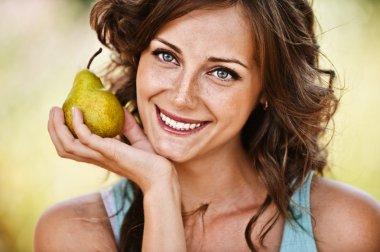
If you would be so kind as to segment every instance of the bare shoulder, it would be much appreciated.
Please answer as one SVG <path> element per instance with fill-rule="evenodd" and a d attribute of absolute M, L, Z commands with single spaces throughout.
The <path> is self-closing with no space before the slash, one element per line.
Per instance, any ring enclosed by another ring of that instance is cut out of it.
<path fill-rule="evenodd" d="M 315 219 L 314 233 L 319 251 L 366 251 L 371 252 L 380 251 L 380 205 L 375 199 L 366 193 L 348 185 L 325 178 L 314 176 L 312 185 L 311 200 L 311 208 L 312 214 Z"/>
<path fill-rule="evenodd" d="M 81 251 L 85 252 L 96 251 L 117 251 L 112 231 L 100 193 L 93 193 L 59 203 L 48 209 L 40 218 L 35 228 L 34 245 L 34 251 L 38 252 L 53 251 Z"/>

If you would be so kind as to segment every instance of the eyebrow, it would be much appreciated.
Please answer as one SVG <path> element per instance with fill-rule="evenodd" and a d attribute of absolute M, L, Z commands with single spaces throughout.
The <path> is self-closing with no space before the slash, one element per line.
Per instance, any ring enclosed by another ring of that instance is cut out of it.
<path fill-rule="evenodd" d="M 213 62 L 220 62 L 231 63 L 235 63 L 240 65 L 248 69 L 248 67 L 240 61 L 236 59 L 223 58 L 215 57 L 210 57 L 209 56 L 208 61 Z M 168 46 L 178 53 L 181 54 L 182 54 L 182 52 L 180 48 L 169 42 L 161 38 L 157 38 L 155 39 L 162 43 Z"/>
<path fill-rule="evenodd" d="M 170 47 L 175 51 L 180 54 L 182 54 L 182 52 L 180 48 L 176 46 L 161 38 L 157 38 L 155 39 L 166 45 Z"/>
<path fill-rule="evenodd" d="M 238 64 L 248 69 L 248 67 L 244 64 L 238 60 L 234 59 L 222 58 L 214 57 L 210 57 L 207 59 L 211 62 L 219 62 L 234 63 Z"/>

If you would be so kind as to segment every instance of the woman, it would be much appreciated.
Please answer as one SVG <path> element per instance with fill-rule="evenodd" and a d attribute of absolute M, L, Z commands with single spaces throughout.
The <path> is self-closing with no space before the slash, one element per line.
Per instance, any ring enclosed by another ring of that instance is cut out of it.
<path fill-rule="evenodd" d="M 101 42 L 116 53 L 108 75 L 122 104 L 136 99 L 138 112 L 135 116 L 125 111 L 126 123 L 122 133 L 130 145 L 114 139 L 104 139 L 92 134 L 84 124 L 80 111 L 74 110 L 73 123 L 78 140 L 74 138 L 65 125 L 62 109 L 52 108 L 49 118 L 49 132 L 59 156 L 97 165 L 126 178 L 109 190 L 84 196 L 61 203 L 48 210 L 41 218 L 36 228 L 35 251 L 306 251 L 380 251 L 380 206 L 374 199 L 360 191 L 313 174 L 322 174 L 326 164 L 326 150 L 321 140 L 338 103 L 333 91 L 333 71 L 320 69 L 318 65 L 319 48 L 315 38 L 313 12 L 308 2 L 303 0 L 207 1 L 171 0 L 149 1 L 99 0 L 92 9 L 91 22 Z M 136 122 L 137 114 L 141 119 L 143 131 Z"/>

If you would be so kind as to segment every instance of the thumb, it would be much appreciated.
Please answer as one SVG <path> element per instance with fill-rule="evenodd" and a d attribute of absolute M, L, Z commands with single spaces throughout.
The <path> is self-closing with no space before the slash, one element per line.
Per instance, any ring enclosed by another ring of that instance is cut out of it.
<path fill-rule="evenodd" d="M 126 109 L 124 109 L 125 121 L 122 134 L 128 139 L 132 146 L 142 150 L 155 153 L 150 142 L 145 134 L 136 121 L 135 117 Z"/>

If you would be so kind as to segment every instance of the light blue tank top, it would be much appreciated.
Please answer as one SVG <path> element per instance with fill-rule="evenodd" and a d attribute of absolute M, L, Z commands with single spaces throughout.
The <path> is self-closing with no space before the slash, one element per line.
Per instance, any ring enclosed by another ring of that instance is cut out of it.
<path fill-rule="evenodd" d="M 280 252 L 317 252 L 316 244 L 314 239 L 312 223 L 312 219 L 310 213 L 310 191 L 312 178 L 314 173 L 312 171 L 305 179 L 301 187 L 296 190 L 291 199 L 291 204 L 296 221 L 286 221 L 284 227 L 280 250 Z M 125 199 L 125 192 L 129 193 L 130 198 L 132 198 L 132 188 L 124 189 L 129 185 L 124 178 L 117 183 L 108 189 L 101 191 L 102 198 L 108 215 L 110 219 L 111 225 L 118 245 L 120 241 L 120 230 L 124 217 L 130 206 L 130 202 Z"/>

